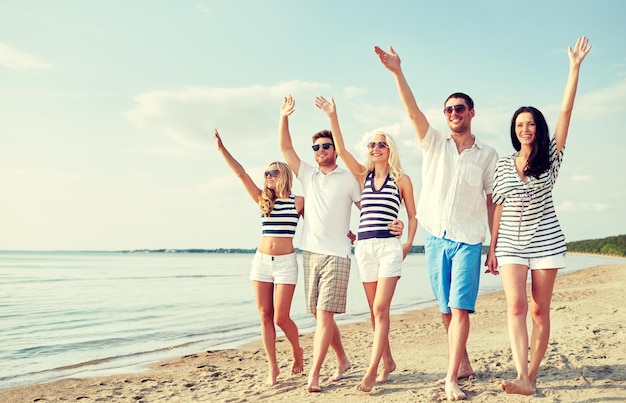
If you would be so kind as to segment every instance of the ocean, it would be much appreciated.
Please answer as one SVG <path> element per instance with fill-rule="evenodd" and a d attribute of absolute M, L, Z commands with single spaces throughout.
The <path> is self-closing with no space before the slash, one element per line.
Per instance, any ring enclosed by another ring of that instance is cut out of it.
<path fill-rule="evenodd" d="M 252 254 L 80 252 L 46 252 L 0 251 L 0 389 L 73 377 L 82 377 L 141 371 L 152 362 L 207 350 L 233 348 L 260 337 L 260 326 L 251 282 L 248 278 Z M 392 313 L 399 313 L 435 305 L 429 285 L 422 253 L 407 256 L 392 304 Z M 339 323 L 369 320 L 367 303 L 354 262 L 349 287 L 347 313 L 336 317 Z M 292 315 L 301 333 L 313 331 L 315 322 L 305 309 L 301 259 L 299 255 L 300 272 L 292 307 Z M 569 254 L 566 273 L 602 264 L 622 263 L 622 260 L 594 256 Z M 485 293 L 501 289 L 500 278 L 484 274 L 481 279 L 480 293 Z"/>

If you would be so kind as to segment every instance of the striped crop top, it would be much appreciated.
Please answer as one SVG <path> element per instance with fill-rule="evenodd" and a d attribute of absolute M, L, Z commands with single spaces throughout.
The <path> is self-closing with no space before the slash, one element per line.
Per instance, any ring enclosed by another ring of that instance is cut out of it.
<path fill-rule="evenodd" d="M 374 172 L 370 172 L 366 177 L 363 190 L 362 189 L 360 220 L 358 234 L 358 239 L 361 240 L 375 238 L 388 238 L 395 237 L 389 232 L 388 225 L 397 218 L 400 206 L 400 195 L 397 186 L 389 173 L 380 189 L 375 189 L 374 182 Z"/>
<path fill-rule="evenodd" d="M 279 198 L 275 200 L 273 208 L 269 216 L 262 215 L 261 219 L 263 236 L 280 237 L 294 237 L 299 217 L 295 204 L 295 196 L 291 196 L 287 198 Z"/>

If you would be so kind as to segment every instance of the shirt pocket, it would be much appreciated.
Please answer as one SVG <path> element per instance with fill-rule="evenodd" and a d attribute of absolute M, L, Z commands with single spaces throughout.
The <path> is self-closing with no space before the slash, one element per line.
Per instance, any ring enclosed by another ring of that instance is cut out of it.
<path fill-rule="evenodd" d="M 468 185 L 473 187 L 477 187 L 482 185 L 482 169 L 475 165 L 470 163 L 465 164 L 464 176 L 464 180 Z"/>

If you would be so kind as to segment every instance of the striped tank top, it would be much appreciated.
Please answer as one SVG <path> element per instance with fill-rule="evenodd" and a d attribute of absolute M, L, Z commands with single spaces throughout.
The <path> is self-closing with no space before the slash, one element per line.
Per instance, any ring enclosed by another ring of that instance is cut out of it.
<path fill-rule="evenodd" d="M 397 218 L 400 206 L 400 195 L 397 186 L 389 173 L 380 189 L 375 189 L 374 182 L 374 172 L 370 172 L 366 177 L 363 190 L 362 189 L 360 220 L 358 234 L 358 239 L 361 240 L 375 238 L 388 238 L 395 237 L 389 232 L 388 225 Z"/>
<path fill-rule="evenodd" d="M 291 196 L 287 198 L 279 198 L 275 200 L 273 208 L 269 216 L 261 215 L 262 232 L 262 236 L 281 237 L 294 237 L 299 217 L 295 204 L 295 196 Z"/>

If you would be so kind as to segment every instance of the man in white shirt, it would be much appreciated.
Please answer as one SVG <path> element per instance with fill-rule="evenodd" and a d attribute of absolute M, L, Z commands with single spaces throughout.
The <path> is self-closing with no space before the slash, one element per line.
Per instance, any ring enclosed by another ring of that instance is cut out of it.
<path fill-rule="evenodd" d="M 485 240 L 486 230 L 491 228 L 495 206 L 491 197 L 495 167 L 498 157 L 494 149 L 477 140 L 471 131 L 471 121 L 475 114 L 473 100 L 466 94 L 456 92 L 447 98 L 444 104 L 444 113 L 450 130 L 448 134 L 433 129 L 424 114 L 419 108 L 403 73 L 399 57 L 390 46 L 388 53 L 375 46 L 375 52 L 384 66 L 393 73 L 400 97 L 414 127 L 418 146 L 423 150 L 422 188 L 417 209 L 417 219 L 426 232 L 425 241 L 425 255 L 431 286 L 439 305 L 449 342 L 449 364 L 444 383 L 448 400 L 463 400 L 467 398 L 458 385 L 458 379 L 471 376 L 473 372 L 466 348 L 470 326 L 469 313 L 474 312 L 480 277 L 482 244 Z"/>
<path fill-rule="evenodd" d="M 346 312 L 346 300 L 351 258 L 351 243 L 347 235 L 349 230 L 351 207 L 353 203 L 358 206 L 360 199 L 360 186 L 351 173 L 337 166 L 336 161 L 338 155 L 334 147 L 331 131 L 326 130 L 313 135 L 313 151 L 318 166 L 314 167 L 300 160 L 293 148 L 288 126 L 288 117 L 294 110 L 296 101 L 290 96 L 285 98 L 281 107 L 281 115 L 279 125 L 279 147 L 286 161 L 303 186 L 305 205 L 305 212 L 300 247 L 302 251 L 305 282 L 305 291 L 308 312 L 316 316 L 316 329 L 314 339 L 314 349 L 307 389 L 310 392 L 320 392 L 320 371 L 329 346 L 334 350 L 337 358 L 337 369 L 331 380 L 339 380 L 351 366 L 342 344 L 339 330 L 334 319 L 334 314 Z"/>

